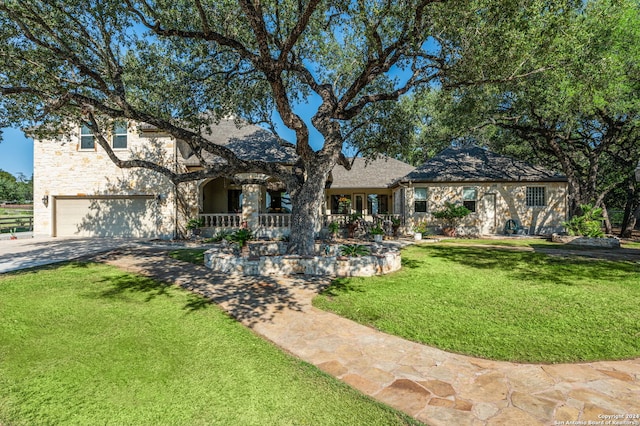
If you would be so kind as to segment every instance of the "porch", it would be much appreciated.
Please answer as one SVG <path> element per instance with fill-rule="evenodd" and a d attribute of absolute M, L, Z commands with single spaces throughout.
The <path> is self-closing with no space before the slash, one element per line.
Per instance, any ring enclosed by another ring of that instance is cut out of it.
<path fill-rule="evenodd" d="M 211 236 L 223 231 L 233 231 L 241 228 L 245 222 L 248 227 L 253 230 L 256 237 L 260 238 L 264 237 L 269 238 L 283 237 L 289 234 L 291 223 L 291 213 L 261 213 L 253 216 L 256 220 L 250 223 L 246 220 L 247 216 L 242 213 L 201 213 L 198 217 L 202 221 L 205 234 Z M 378 215 L 363 215 L 355 220 L 358 229 L 360 234 L 367 234 L 373 227 L 380 227 L 384 230 L 386 235 L 393 235 L 394 223 L 399 223 L 401 227 L 405 224 L 404 217 L 398 214 L 380 214 Z M 330 223 L 334 222 L 344 229 L 354 222 L 354 216 L 346 214 L 329 214 L 322 216 L 320 232 L 327 229 Z"/>

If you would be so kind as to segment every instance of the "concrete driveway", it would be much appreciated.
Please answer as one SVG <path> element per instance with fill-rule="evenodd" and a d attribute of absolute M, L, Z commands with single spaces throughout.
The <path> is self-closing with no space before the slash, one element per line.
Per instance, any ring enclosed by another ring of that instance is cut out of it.
<path fill-rule="evenodd" d="M 135 246 L 145 241 L 140 239 L 122 238 L 65 238 L 38 237 L 28 239 L 8 240 L 4 239 L 0 240 L 0 273 L 66 261 L 115 249 Z"/>

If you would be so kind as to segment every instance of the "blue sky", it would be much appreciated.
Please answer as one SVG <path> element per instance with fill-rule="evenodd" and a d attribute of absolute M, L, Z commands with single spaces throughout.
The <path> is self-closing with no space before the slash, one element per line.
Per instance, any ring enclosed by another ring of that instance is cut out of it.
<path fill-rule="evenodd" d="M 23 173 L 27 178 L 31 177 L 33 173 L 33 140 L 26 138 L 20 129 L 4 128 L 2 131 L 2 140 L 0 143 L 0 169 L 9 172 L 15 176 L 19 173 Z"/>

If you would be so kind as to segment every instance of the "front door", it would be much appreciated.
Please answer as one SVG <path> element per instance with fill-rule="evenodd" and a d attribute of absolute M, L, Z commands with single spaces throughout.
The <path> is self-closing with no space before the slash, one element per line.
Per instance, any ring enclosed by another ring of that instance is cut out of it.
<path fill-rule="evenodd" d="M 481 230 L 480 228 L 481 234 L 488 235 L 496 233 L 496 219 L 495 215 L 496 205 L 496 193 L 485 193 L 481 200 Z"/>
<path fill-rule="evenodd" d="M 355 198 L 354 207 L 355 213 L 359 214 L 364 216 L 365 212 L 365 195 L 363 194 L 355 194 L 354 197 Z"/>

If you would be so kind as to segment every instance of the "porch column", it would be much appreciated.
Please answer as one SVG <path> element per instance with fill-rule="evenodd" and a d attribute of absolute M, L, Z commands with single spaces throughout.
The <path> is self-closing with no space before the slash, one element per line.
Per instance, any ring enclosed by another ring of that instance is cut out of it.
<path fill-rule="evenodd" d="M 242 191 L 243 196 L 242 205 L 242 221 L 247 222 L 248 228 L 255 231 L 259 226 L 259 219 L 261 192 L 261 185 L 255 184 L 242 184 Z"/>
<path fill-rule="evenodd" d="M 409 233 L 411 233 L 415 224 L 415 204 L 414 202 L 415 198 L 414 189 L 413 185 L 408 187 L 404 188 L 405 197 L 404 198 L 405 224 L 406 228 Z"/>

